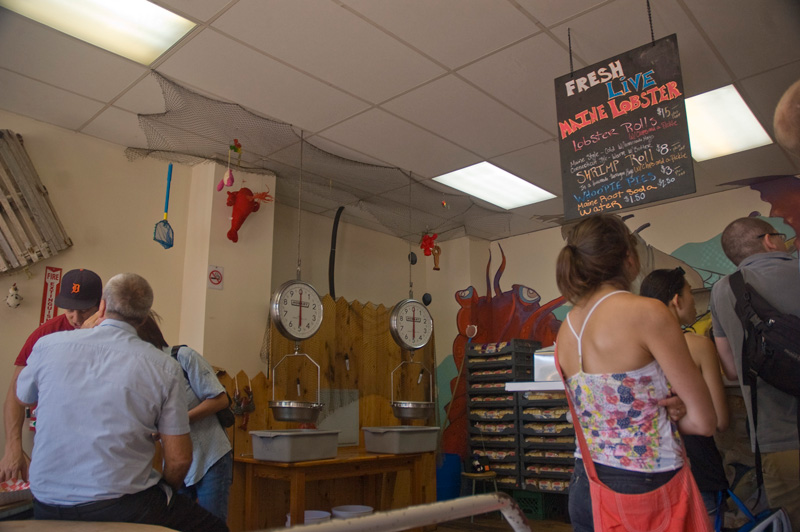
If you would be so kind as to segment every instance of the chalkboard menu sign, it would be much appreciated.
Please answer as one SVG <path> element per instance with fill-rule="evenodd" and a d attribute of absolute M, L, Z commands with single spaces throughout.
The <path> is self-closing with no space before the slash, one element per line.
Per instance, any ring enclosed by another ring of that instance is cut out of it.
<path fill-rule="evenodd" d="M 613 211 L 695 192 L 695 186 L 676 34 L 669 36 L 556 79 L 555 84 L 565 219 L 575 219 L 596 213 Z"/>

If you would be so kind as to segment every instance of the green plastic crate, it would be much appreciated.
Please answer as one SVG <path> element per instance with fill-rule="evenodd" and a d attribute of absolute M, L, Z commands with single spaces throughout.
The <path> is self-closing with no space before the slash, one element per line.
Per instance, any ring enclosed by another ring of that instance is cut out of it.
<path fill-rule="evenodd" d="M 566 519 L 568 512 L 568 496 L 564 494 L 536 492 L 524 490 L 514 490 L 512 496 L 517 503 L 528 518 L 533 520 L 556 519 Z"/>

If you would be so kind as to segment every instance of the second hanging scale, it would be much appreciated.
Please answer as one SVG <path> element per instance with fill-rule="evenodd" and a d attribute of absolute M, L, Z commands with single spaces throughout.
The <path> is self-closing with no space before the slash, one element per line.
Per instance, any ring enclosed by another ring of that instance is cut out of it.
<path fill-rule="evenodd" d="M 392 398 L 391 405 L 395 417 L 402 419 L 424 419 L 429 417 L 433 409 L 434 404 L 430 397 L 433 392 L 433 382 L 432 373 L 420 362 L 414 362 L 413 359 L 415 350 L 423 348 L 431 340 L 433 332 L 433 319 L 426 306 L 417 300 L 413 299 L 413 294 L 409 292 L 410 298 L 402 300 L 395 305 L 390 315 L 390 332 L 396 343 L 403 349 L 409 351 L 411 360 L 402 362 L 391 372 L 390 381 Z M 419 383 L 424 373 L 428 372 L 429 380 L 429 401 L 415 401 L 395 400 L 394 374 L 406 365 L 417 365 L 421 366 L 418 382 Z"/>

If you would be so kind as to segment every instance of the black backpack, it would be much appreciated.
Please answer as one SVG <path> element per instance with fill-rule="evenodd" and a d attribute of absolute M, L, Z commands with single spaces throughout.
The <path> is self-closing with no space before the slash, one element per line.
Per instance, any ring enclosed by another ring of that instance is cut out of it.
<path fill-rule="evenodd" d="M 737 271 L 729 277 L 731 289 L 736 298 L 735 310 L 741 321 L 745 332 L 742 353 L 742 369 L 745 382 L 749 380 L 754 382 L 757 376 L 774 387 L 792 396 L 800 397 L 800 317 L 790 314 L 781 313 L 749 285 L 745 283 L 741 271 Z"/>
<path fill-rule="evenodd" d="M 743 383 L 750 386 L 753 423 L 757 435 L 757 382 L 758 378 L 791 396 L 800 397 L 800 317 L 780 312 L 749 285 L 745 282 L 741 271 L 738 270 L 729 277 L 731 289 L 736 299 L 735 310 L 744 328 L 744 337 L 742 349 L 742 377 Z M 755 455 L 757 482 L 760 487 L 763 483 L 759 444 L 756 436 Z M 797 407 L 797 428 L 800 436 L 800 405 Z"/>

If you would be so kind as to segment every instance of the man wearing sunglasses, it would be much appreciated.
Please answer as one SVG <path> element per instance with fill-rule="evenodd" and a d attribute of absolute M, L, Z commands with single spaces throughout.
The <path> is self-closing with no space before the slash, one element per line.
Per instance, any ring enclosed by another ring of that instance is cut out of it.
<path fill-rule="evenodd" d="M 768 223 L 760 218 L 750 217 L 734 220 L 723 231 L 721 241 L 724 252 L 742 274 L 748 284 L 780 312 L 800 316 L 800 277 L 798 273 L 798 259 L 786 252 L 786 235 L 777 231 Z M 760 379 L 757 386 L 757 440 L 762 459 L 764 486 L 770 508 L 783 507 L 789 515 L 794 530 L 800 530 L 800 443 L 797 424 L 798 398 L 779 390 Z M 715 341 L 726 377 L 739 382 L 744 398 L 750 425 L 751 448 L 755 452 L 756 447 L 750 398 L 751 388 L 744 383 L 742 372 L 742 351 L 744 330 L 735 310 L 736 298 L 730 286 L 730 276 L 725 276 L 713 286 L 711 297 L 712 322 Z"/>

